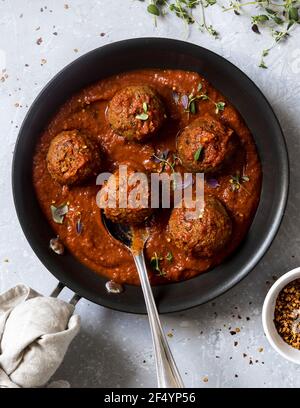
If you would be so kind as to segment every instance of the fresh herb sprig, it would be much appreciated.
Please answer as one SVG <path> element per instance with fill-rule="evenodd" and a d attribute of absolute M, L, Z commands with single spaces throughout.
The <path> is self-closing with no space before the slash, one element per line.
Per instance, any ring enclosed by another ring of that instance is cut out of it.
<path fill-rule="evenodd" d="M 165 152 L 164 152 L 158 156 L 154 154 L 152 156 L 153 159 L 159 163 L 161 163 L 161 168 L 159 173 L 163 173 L 166 169 L 170 169 L 173 175 L 177 172 L 175 168 L 178 163 L 182 164 L 182 162 L 180 158 L 174 154 L 172 156 L 172 161 L 170 160 L 168 151 L 167 151 Z M 172 187 L 174 191 L 176 190 L 177 186 L 176 177 L 173 177 L 172 183 Z"/>
<path fill-rule="evenodd" d="M 230 180 L 228 181 L 230 182 L 232 191 L 237 191 L 241 189 L 242 189 L 248 193 L 249 194 L 250 194 L 243 184 L 243 183 L 248 182 L 249 182 L 250 178 L 247 175 L 243 174 L 241 176 L 240 172 L 237 172 L 235 175 L 231 176 Z"/>
<path fill-rule="evenodd" d="M 224 110 L 225 106 L 225 102 L 221 101 L 216 102 L 209 97 L 206 92 L 201 92 L 202 88 L 202 85 L 203 84 L 199 83 L 196 94 L 191 93 L 188 97 L 187 102 L 187 106 L 185 107 L 185 111 L 189 113 L 195 114 L 197 110 L 196 107 L 196 102 L 197 100 L 201 100 L 203 101 L 208 100 L 212 102 L 215 106 L 215 113 L 218 114 L 219 112 Z"/>
<path fill-rule="evenodd" d="M 157 274 L 159 276 L 164 277 L 166 276 L 166 272 L 165 271 L 161 266 L 161 262 L 165 260 L 169 262 L 169 263 L 173 262 L 174 257 L 173 256 L 172 252 L 169 251 L 165 257 L 164 257 L 160 255 L 156 252 L 154 252 L 150 260 L 150 264 L 152 268 Z"/>
<path fill-rule="evenodd" d="M 161 268 L 160 263 L 164 258 L 158 255 L 157 252 L 154 252 L 153 255 L 150 260 L 150 264 L 152 268 L 157 274 L 159 276 L 164 277 L 166 274 L 166 272 Z"/>
<path fill-rule="evenodd" d="M 280 42 L 287 39 L 289 37 L 291 28 L 300 23 L 299 10 L 300 4 L 300 0 L 283 0 L 279 2 L 275 0 L 257 0 L 243 3 L 239 1 L 232 1 L 229 8 L 225 8 L 224 11 L 228 11 L 232 10 L 239 15 L 244 7 L 251 6 L 257 6 L 262 13 L 251 16 L 252 22 L 252 30 L 257 34 L 261 34 L 260 28 L 267 27 L 271 30 L 271 35 L 274 41 L 269 48 L 263 50 L 260 61 L 259 67 L 266 69 L 267 67 L 265 59 L 273 48 Z"/>
<path fill-rule="evenodd" d="M 144 121 L 148 119 L 149 118 L 148 111 L 148 106 L 146 102 L 143 102 L 142 106 L 143 108 L 143 112 L 139 114 L 136 115 L 136 119 L 142 120 Z"/>
<path fill-rule="evenodd" d="M 218 37 L 218 33 L 211 24 L 207 23 L 205 12 L 205 8 L 206 8 L 215 4 L 217 0 L 151 0 L 147 7 L 147 12 L 154 16 L 155 25 L 157 25 L 157 17 L 166 15 L 169 11 L 174 14 L 185 23 L 186 27 L 195 23 L 196 23 L 201 31 L 205 31 L 214 37 Z M 199 5 L 201 8 L 201 20 L 198 20 L 194 15 L 194 11 Z"/>
<path fill-rule="evenodd" d="M 252 0 L 254 1 L 231 0 L 228 6 L 221 6 L 225 12 L 233 11 L 236 16 L 243 14 L 244 8 L 252 7 L 256 7 L 258 11 L 256 14 L 250 16 L 251 22 L 250 26 L 253 32 L 257 34 L 261 34 L 261 29 L 269 29 L 274 42 L 269 47 L 263 50 L 259 63 L 259 67 L 266 69 L 267 65 L 265 59 L 276 46 L 280 42 L 287 40 L 290 35 L 291 29 L 296 27 L 300 22 L 299 10 L 300 8 L 300 0 Z M 184 21 L 187 26 L 196 23 L 202 31 L 205 31 L 214 37 L 218 37 L 218 32 L 207 21 L 205 13 L 206 8 L 217 4 L 218 0 L 147 0 L 151 2 L 148 4 L 147 11 L 154 16 L 155 20 L 159 16 L 165 16 L 168 12 L 173 13 L 179 18 Z M 198 15 L 201 21 L 196 20 Z M 200 8 L 200 13 L 197 9 Z"/>
<path fill-rule="evenodd" d="M 202 154 L 203 150 L 203 146 L 201 144 L 197 150 L 194 155 L 194 159 L 196 162 L 199 161 L 200 158 Z"/>

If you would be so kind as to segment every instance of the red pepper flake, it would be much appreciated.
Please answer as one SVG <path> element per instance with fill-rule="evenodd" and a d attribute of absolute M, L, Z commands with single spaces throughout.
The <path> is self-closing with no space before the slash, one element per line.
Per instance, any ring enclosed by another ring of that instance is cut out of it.
<path fill-rule="evenodd" d="M 275 307 L 274 318 L 274 322 L 277 330 L 279 334 L 286 343 L 299 350 L 300 350 L 300 279 L 296 279 L 284 287 L 279 294 L 276 301 Z"/>
<path fill-rule="evenodd" d="M 43 40 L 41 37 L 36 40 L 36 44 L 39 45 L 43 42 Z"/>

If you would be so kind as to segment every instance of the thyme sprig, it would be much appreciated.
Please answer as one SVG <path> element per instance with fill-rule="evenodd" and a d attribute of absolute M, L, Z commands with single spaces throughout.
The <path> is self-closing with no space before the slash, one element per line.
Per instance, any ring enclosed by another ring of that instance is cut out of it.
<path fill-rule="evenodd" d="M 300 22 L 299 12 L 300 6 L 300 0 L 255 0 L 251 1 L 231 0 L 228 6 L 220 5 L 225 12 L 233 11 L 236 16 L 240 16 L 244 13 L 244 8 L 253 7 L 257 8 L 258 12 L 250 16 L 250 26 L 253 32 L 257 34 L 261 34 L 261 30 L 269 29 L 274 42 L 267 48 L 263 50 L 260 58 L 259 67 L 263 68 L 267 68 L 265 60 L 272 50 L 276 47 L 278 43 L 288 39 L 292 28 L 295 28 Z M 188 26 L 196 23 L 201 30 L 207 32 L 216 38 L 218 37 L 218 32 L 211 24 L 207 23 L 205 8 L 218 4 L 219 0 L 149 0 L 147 11 L 154 16 L 155 24 L 158 16 L 164 17 L 169 12 L 174 14 L 183 21 Z M 199 20 L 195 17 L 199 16 Z"/>
<path fill-rule="evenodd" d="M 161 256 L 156 253 L 158 252 L 154 252 L 150 260 L 150 264 L 152 268 L 157 274 L 157 275 L 162 277 L 166 276 L 166 272 L 161 268 L 160 263 L 164 258 Z"/>
<path fill-rule="evenodd" d="M 154 252 L 150 260 L 150 264 L 154 272 L 156 272 L 158 276 L 163 277 L 167 276 L 166 275 L 166 271 L 161 267 L 161 262 L 165 260 L 169 262 L 169 263 L 173 262 L 173 253 L 169 251 L 164 258 L 163 256 L 162 256 L 156 252 Z"/>
<path fill-rule="evenodd" d="M 185 23 L 186 27 L 195 23 L 196 23 L 201 31 L 205 31 L 214 37 L 218 37 L 218 33 L 211 24 L 208 24 L 206 19 L 205 10 L 206 7 L 216 4 L 217 0 L 151 0 L 147 7 L 147 12 L 154 16 L 155 25 L 157 25 L 157 16 L 165 16 L 169 12 L 174 14 Z M 194 15 L 194 11 L 199 5 L 201 8 L 201 15 L 198 16 L 202 19 L 200 20 L 196 19 Z"/>
<path fill-rule="evenodd" d="M 242 183 L 249 182 L 250 178 L 247 175 L 243 174 L 241 175 L 239 171 L 234 175 L 232 175 L 229 181 L 229 182 L 231 185 L 232 192 L 233 191 L 237 191 L 241 189 L 242 189 L 248 193 L 249 195 L 250 193 L 245 187 Z"/>
<path fill-rule="evenodd" d="M 180 158 L 173 153 L 172 156 L 172 162 L 168 156 L 169 156 L 169 152 L 167 151 L 168 152 L 164 152 L 159 156 L 158 156 L 154 154 L 152 156 L 153 159 L 158 162 L 161 163 L 161 167 L 159 173 L 160 174 L 169 168 L 173 174 L 177 173 L 175 168 L 177 164 L 182 164 L 182 162 Z M 172 187 L 174 191 L 176 190 L 177 186 L 176 177 L 173 177 L 172 182 Z"/>
<path fill-rule="evenodd" d="M 201 100 L 203 101 L 208 100 L 212 102 L 215 106 L 215 113 L 218 114 L 219 112 L 224 110 L 225 106 L 225 102 L 221 101 L 216 102 L 212 99 L 210 98 L 206 92 L 200 92 L 202 89 L 202 85 L 203 84 L 199 83 L 196 94 L 192 93 L 188 96 L 188 103 L 186 109 L 185 107 L 185 112 L 195 114 L 197 110 L 196 107 L 196 102 L 197 100 Z"/>

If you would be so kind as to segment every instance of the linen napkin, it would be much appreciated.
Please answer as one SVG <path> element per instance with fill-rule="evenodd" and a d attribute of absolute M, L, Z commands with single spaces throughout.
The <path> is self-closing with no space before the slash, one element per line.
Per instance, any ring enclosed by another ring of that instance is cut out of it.
<path fill-rule="evenodd" d="M 80 327 L 80 319 L 78 315 L 73 315 L 74 306 L 56 298 L 44 297 L 25 285 L 20 284 L 0 295 L 0 388 L 36 387 L 45 385 L 60 365 L 71 342 L 78 332 Z"/>

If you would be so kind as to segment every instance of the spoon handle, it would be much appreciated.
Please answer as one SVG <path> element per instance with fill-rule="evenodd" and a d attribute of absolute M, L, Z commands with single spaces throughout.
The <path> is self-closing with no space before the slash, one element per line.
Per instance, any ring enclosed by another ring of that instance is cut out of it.
<path fill-rule="evenodd" d="M 157 310 L 149 280 L 145 263 L 143 251 L 137 254 L 133 254 L 134 259 L 139 275 L 147 309 L 152 337 L 156 363 L 157 379 L 159 388 L 184 388 L 184 386 L 177 367 L 171 352 L 165 335 L 162 328 Z"/>

